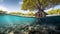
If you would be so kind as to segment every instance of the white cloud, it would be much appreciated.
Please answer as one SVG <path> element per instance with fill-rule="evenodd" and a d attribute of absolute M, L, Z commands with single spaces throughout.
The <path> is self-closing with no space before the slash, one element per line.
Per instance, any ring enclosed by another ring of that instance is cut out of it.
<path fill-rule="evenodd" d="M 0 10 L 7 11 L 7 13 L 13 12 L 17 12 L 12 10 L 11 10 L 6 7 L 1 5 L 0 8 Z"/>
<path fill-rule="evenodd" d="M 0 6 L 0 10 L 7 11 L 8 11 L 6 7 L 2 6 Z"/>
<path fill-rule="evenodd" d="M 20 6 L 23 2 L 19 2 Z"/>
<path fill-rule="evenodd" d="M 54 8 L 51 8 L 43 11 L 47 12 L 53 9 Z"/>
<path fill-rule="evenodd" d="M 18 12 L 25 13 L 23 14 L 30 12 L 27 10 L 28 11 L 21 10 Z"/>

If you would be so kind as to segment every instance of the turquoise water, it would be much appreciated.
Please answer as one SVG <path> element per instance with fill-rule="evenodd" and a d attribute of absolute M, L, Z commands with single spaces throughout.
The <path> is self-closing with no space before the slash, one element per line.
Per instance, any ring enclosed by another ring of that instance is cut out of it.
<path fill-rule="evenodd" d="M 0 25 L 3 24 L 1 25 L 8 24 L 12 24 L 10 25 L 17 24 L 27 24 L 32 23 L 36 23 L 36 20 L 36 18 L 32 17 L 24 17 L 20 16 L 8 15 L 0 15 Z M 38 20 L 39 20 L 37 23 L 39 24 L 45 24 L 50 25 L 48 24 L 52 25 L 50 24 L 55 25 L 60 25 L 60 16 L 53 16 L 51 17 L 46 17 L 37 19 Z"/>
<path fill-rule="evenodd" d="M 31 17 L 32 18 L 28 17 L 23 17 L 19 16 L 7 15 L 0 15 L 0 24 L 19 24 L 23 23 L 21 24 L 25 23 L 23 24 L 31 23 L 35 21 L 35 18 Z"/>

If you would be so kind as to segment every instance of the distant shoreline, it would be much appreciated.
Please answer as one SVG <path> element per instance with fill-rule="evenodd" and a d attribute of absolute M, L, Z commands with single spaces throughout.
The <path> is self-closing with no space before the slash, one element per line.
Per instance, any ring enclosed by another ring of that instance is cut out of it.
<path fill-rule="evenodd" d="M 15 16 L 23 17 L 27 17 L 30 18 L 28 17 L 35 18 L 35 16 L 30 16 L 18 15 L 12 15 Z M 46 15 L 46 17 L 53 17 L 60 16 L 60 15 Z M 45 17 L 40 17 L 43 18 Z M 10 13 L 9 15 L 11 15 Z"/>
<path fill-rule="evenodd" d="M 18 15 L 6 14 L 0 14 L 1 15 L 8 15 L 17 16 L 22 17 L 31 18 L 35 18 L 35 16 L 30 16 Z M 60 15 L 46 15 L 46 17 L 49 17 L 60 16 Z M 40 17 L 43 18 L 45 17 Z"/>

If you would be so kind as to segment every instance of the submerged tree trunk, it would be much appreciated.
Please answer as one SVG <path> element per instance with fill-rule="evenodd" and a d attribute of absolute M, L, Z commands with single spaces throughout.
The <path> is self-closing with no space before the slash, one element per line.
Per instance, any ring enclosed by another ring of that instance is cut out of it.
<path fill-rule="evenodd" d="M 45 14 L 44 10 L 39 9 L 37 13 L 35 14 L 36 20 L 35 24 L 40 24 L 41 26 L 42 22 L 41 24 L 41 19 L 39 18 L 46 17 L 46 12 Z"/>

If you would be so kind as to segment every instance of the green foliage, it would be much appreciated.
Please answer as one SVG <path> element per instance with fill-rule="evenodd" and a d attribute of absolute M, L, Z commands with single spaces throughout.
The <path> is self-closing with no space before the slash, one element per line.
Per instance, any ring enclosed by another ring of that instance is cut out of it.
<path fill-rule="evenodd" d="M 21 15 L 23 13 L 19 12 L 11 12 L 8 14 L 17 15 Z"/>
<path fill-rule="evenodd" d="M 6 14 L 6 11 L 0 10 L 0 14 Z"/>
<path fill-rule="evenodd" d="M 56 10 L 53 9 L 47 12 L 49 15 L 53 14 L 60 15 L 60 9 L 54 9 Z"/>
<path fill-rule="evenodd" d="M 23 0 L 23 4 L 22 4 L 22 10 L 35 10 L 36 9 L 38 10 L 40 8 L 40 9 L 43 9 L 46 8 L 47 6 L 56 5 L 60 3 L 60 0 Z M 38 8 L 38 7 L 40 7 Z"/>
<path fill-rule="evenodd" d="M 34 16 L 34 13 L 31 11 L 27 13 L 17 12 L 11 12 L 8 14 L 14 15 L 25 16 Z"/>
<path fill-rule="evenodd" d="M 34 10 L 38 10 L 38 11 L 35 15 L 37 18 L 43 17 L 47 16 L 46 15 L 44 11 L 45 8 L 49 8 L 53 6 L 53 7 L 58 4 L 60 3 L 60 0 L 22 0 L 23 4 L 22 2 L 22 8 L 20 9 L 24 10 L 28 10 L 33 11 Z M 37 16 L 38 16 L 39 17 L 37 17 Z"/>

